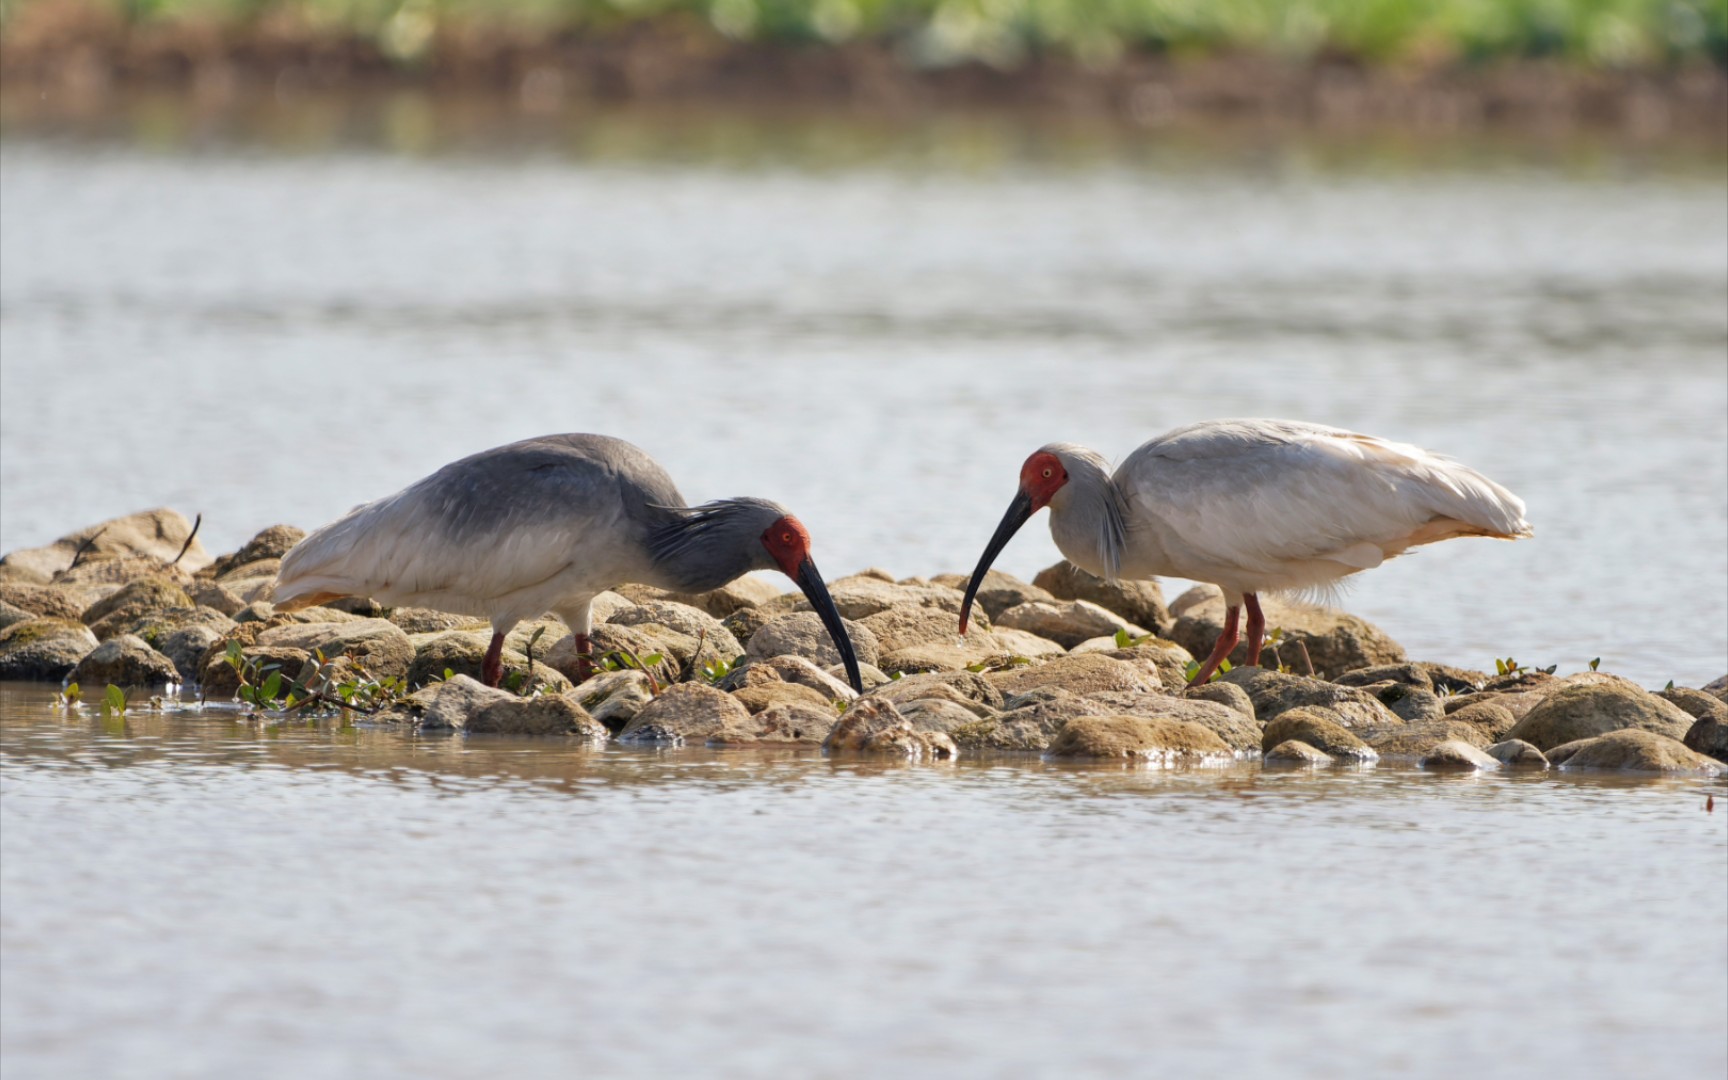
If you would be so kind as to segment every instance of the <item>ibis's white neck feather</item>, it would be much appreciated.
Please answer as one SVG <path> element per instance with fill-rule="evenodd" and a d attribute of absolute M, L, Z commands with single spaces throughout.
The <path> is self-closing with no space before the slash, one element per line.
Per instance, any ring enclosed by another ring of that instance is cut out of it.
<path fill-rule="evenodd" d="M 1069 478 L 1050 500 L 1052 536 L 1064 556 L 1076 566 L 1108 581 L 1115 581 L 1119 577 L 1126 539 L 1125 512 L 1121 496 L 1110 476 L 1108 462 L 1093 450 L 1071 444 L 1053 444 L 1042 448 L 1060 459 Z"/>

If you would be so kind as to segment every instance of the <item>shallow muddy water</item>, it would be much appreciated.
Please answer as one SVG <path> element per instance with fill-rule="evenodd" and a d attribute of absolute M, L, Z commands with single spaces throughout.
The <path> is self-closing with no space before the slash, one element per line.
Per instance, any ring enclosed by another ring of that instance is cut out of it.
<path fill-rule="evenodd" d="M 1436 145 L 1429 139 L 1360 146 L 1039 128 L 1002 119 L 895 124 L 577 115 L 527 131 L 394 98 L 374 114 L 270 113 L 225 127 L 159 102 L 77 134 L 7 116 L 0 156 L 0 550 L 43 543 L 82 525 L 156 504 L 205 513 L 203 539 L 220 552 L 277 520 L 312 527 L 471 451 L 537 433 L 590 429 L 629 438 L 662 460 L 690 499 L 754 493 L 786 502 L 812 527 L 818 563 L 832 576 L 877 564 L 901 576 L 970 570 L 1011 494 L 1020 461 L 1046 440 L 1078 440 L 1118 459 L 1149 436 L 1206 416 L 1272 415 L 1328 422 L 1417 442 L 1472 462 L 1525 497 L 1538 538 L 1514 545 L 1469 540 L 1428 549 L 1361 577 L 1342 600 L 1423 658 L 1490 669 L 1496 656 L 1577 669 L 1593 658 L 1648 685 L 1701 683 L 1728 671 L 1728 186 L 1719 149 Z M 1010 545 L 997 565 L 1026 577 L 1058 557 L 1041 520 Z"/>
<path fill-rule="evenodd" d="M 718 1075 L 722 1076 L 1714 1076 L 1728 1066 L 1728 814 L 1721 782 L 1544 775 L 1449 777 L 1403 768 L 1279 773 L 1250 764 L 1189 772 L 1055 766 L 1030 756 L 930 765 L 828 760 L 818 752 L 594 749 L 556 740 L 416 737 L 325 722 L 261 727 L 229 713 L 66 717 L 39 686 L 0 685 L 0 1041 L 8 1080 L 49 1077 Z"/>

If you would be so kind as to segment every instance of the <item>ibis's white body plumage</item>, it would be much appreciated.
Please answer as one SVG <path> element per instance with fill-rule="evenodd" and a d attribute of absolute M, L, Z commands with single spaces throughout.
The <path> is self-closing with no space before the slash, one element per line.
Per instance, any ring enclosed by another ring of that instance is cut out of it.
<path fill-rule="evenodd" d="M 1088 486 L 1074 477 L 1050 499 L 1053 537 L 1068 560 L 1099 576 L 1132 579 L 1172 576 L 1217 584 L 1233 606 L 1247 594 L 1321 588 L 1420 545 L 1460 536 L 1515 538 L 1532 535 L 1521 500 L 1505 488 L 1459 462 L 1411 445 L 1315 424 L 1273 420 L 1225 420 L 1194 424 L 1153 439 L 1130 454 L 1109 479 L 1110 494 L 1120 501 L 1121 537 L 1112 536 L 1109 507 L 1087 498 Z M 1082 447 L 1052 447 L 1065 461 Z"/>

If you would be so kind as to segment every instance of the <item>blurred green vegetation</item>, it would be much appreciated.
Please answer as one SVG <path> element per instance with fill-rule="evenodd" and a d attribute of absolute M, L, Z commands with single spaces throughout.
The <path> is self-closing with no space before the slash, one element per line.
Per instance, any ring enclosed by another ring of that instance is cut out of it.
<path fill-rule="evenodd" d="M 1057 52 L 1104 67 L 1128 50 L 1157 50 L 1179 55 L 1241 50 L 1302 60 L 1327 54 L 1378 64 L 1466 64 L 1508 58 L 1560 58 L 1586 68 L 1648 68 L 1702 59 L 1728 65 L 1728 0 L 86 0 L 133 22 L 195 20 L 239 27 L 263 24 L 372 38 L 389 56 L 410 61 L 429 50 L 441 33 L 483 30 L 531 38 L 575 30 L 617 28 L 645 20 L 735 39 L 785 43 L 838 43 L 859 40 L 891 43 L 906 62 L 925 67 L 977 59 L 1008 68 L 1040 53 Z M 67 0 L 0 0 L 0 19 L 9 20 L 30 6 Z"/>

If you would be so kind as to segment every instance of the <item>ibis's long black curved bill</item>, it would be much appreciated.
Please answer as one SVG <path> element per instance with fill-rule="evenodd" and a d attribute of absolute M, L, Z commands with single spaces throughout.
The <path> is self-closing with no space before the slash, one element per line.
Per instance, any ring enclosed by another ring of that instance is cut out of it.
<path fill-rule="evenodd" d="M 1035 513 L 1030 496 L 1021 491 L 1015 497 L 986 547 L 980 560 L 967 586 L 959 619 L 959 630 L 961 634 L 966 633 L 971 607 L 978 589 L 996 557 L 1018 530 Z"/>
<path fill-rule="evenodd" d="M 839 613 L 813 561 L 806 557 L 800 564 L 794 580 L 821 619 L 840 654 L 851 686 L 858 692 L 863 693 L 862 679 L 856 655 Z"/>

